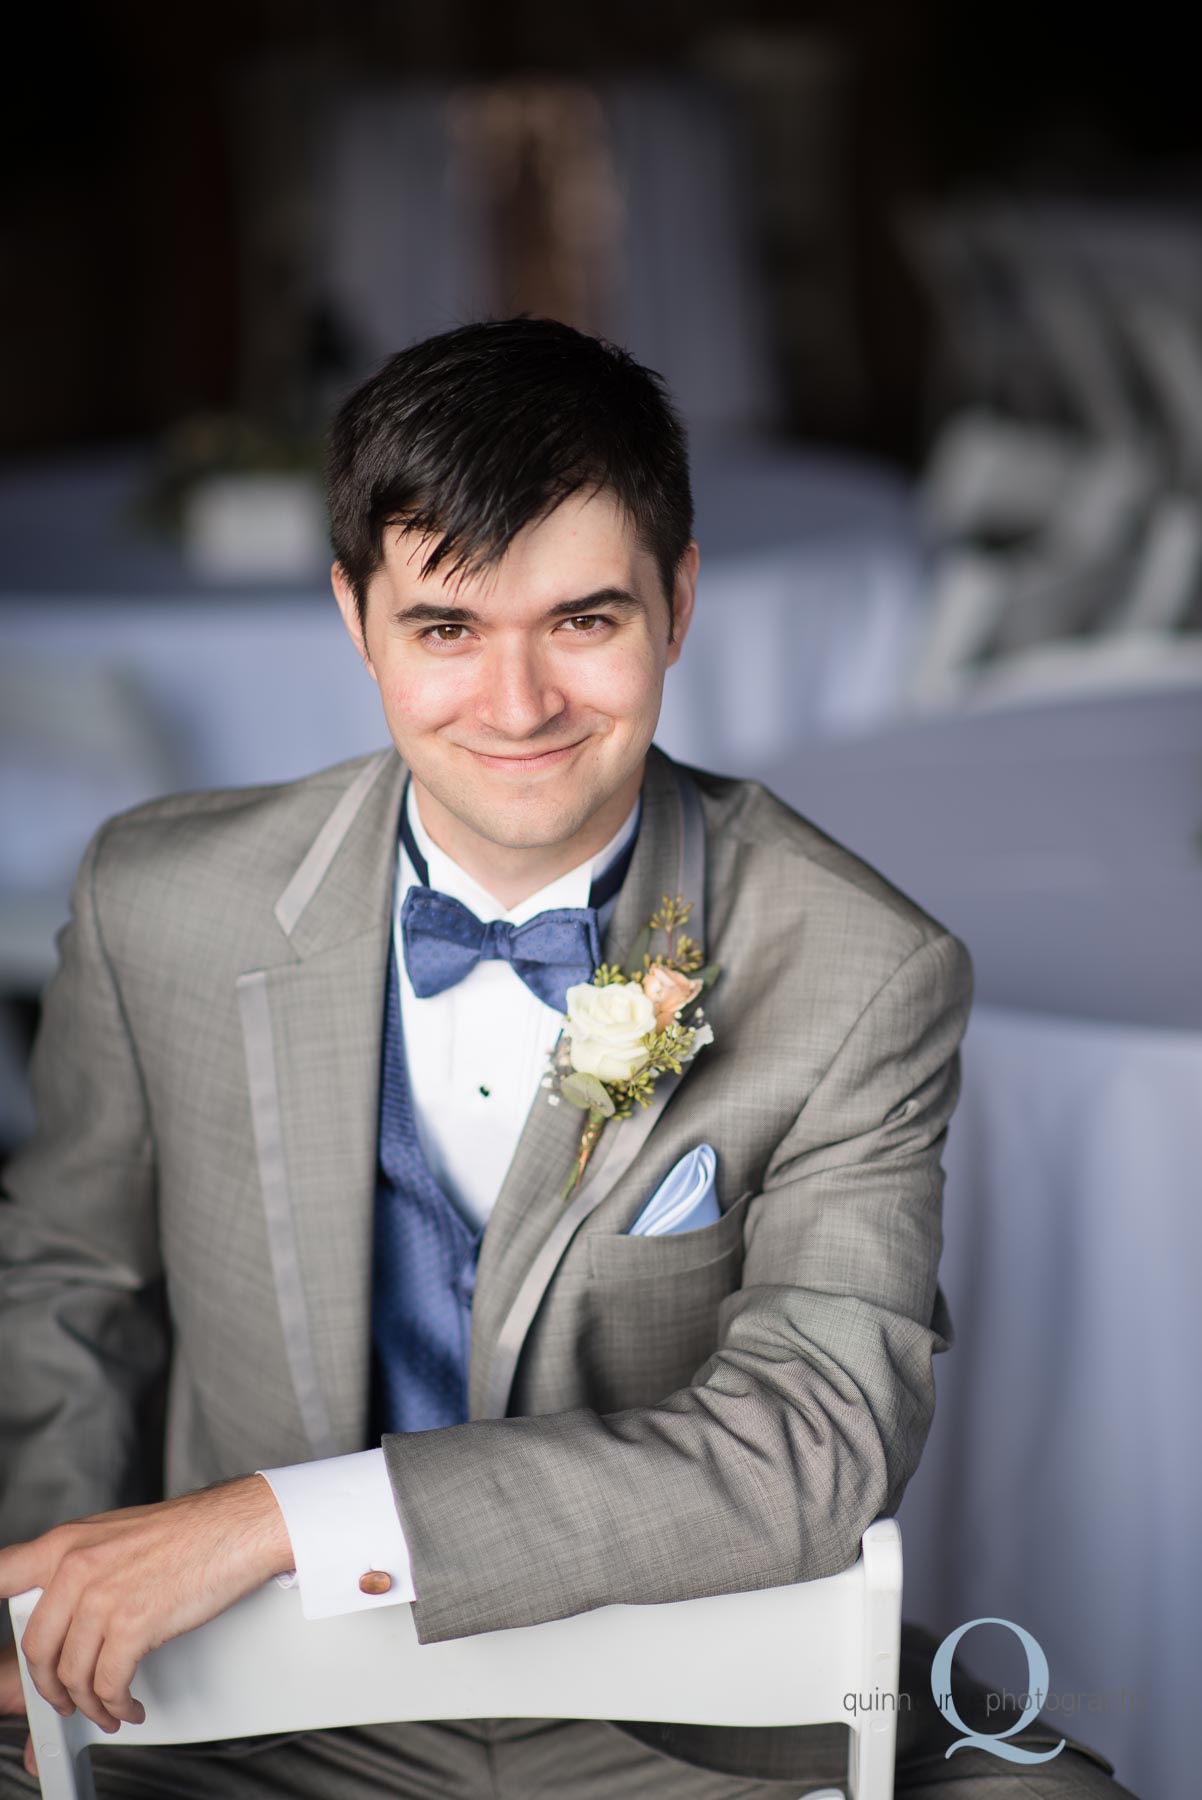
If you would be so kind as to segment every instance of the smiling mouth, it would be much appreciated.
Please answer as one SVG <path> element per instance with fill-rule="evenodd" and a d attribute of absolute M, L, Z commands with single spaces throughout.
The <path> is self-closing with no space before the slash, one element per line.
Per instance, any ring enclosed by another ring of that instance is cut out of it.
<path fill-rule="evenodd" d="M 486 764 L 518 770 L 526 768 L 533 769 L 544 766 L 551 766 L 585 741 L 581 739 L 573 743 L 524 756 L 505 756 L 479 751 L 472 751 L 473 755 Z"/>

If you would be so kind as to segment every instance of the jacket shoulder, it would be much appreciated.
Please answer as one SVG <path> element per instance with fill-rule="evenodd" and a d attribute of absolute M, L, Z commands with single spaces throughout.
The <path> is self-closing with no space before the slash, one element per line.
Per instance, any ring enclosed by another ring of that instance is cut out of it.
<path fill-rule="evenodd" d="M 173 794 L 137 806 L 108 819 L 94 835 L 80 872 L 89 885 L 107 948 L 119 961 L 143 962 L 158 955 L 248 958 L 274 953 L 280 933 L 272 909 L 344 797 L 396 753 L 390 750 L 357 757 L 299 779 L 274 784 Z"/>
<path fill-rule="evenodd" d="M 144 871 L 148 864 L 195 865 L 211 872 L 225 860 L 241 868 L 253 863 L 265 877 L 278 870 L 284 879 L 338 801 L 364 771 L 390 753 L 377 751 L 350 759 L 304 777 L 278 783 L 177 793 L 147 801 L 110 817 L 99 827 L 94 839 L 98 872 Z"/>

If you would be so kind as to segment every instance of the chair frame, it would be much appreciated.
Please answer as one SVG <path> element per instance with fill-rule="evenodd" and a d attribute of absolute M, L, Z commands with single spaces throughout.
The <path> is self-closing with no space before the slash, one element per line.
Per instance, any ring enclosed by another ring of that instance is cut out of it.
<path fill-rule="evenodd" d="M 847 1787 L 809 1792 L 810 1800 L 892 1800 L 896 1731 L 902 1579 L 901 1535 L 895 1519 L 881 1519 L 867 1527 L 856 1563 L 836 1575 L 780 1587 L 668 1603 L 613 1605 L 537 1625 L 424 1644 L 417 1640 L 412 1607 L 406 1603 L 309 1622 L 303 1618 L 299 1591 L 270 1582 L 213 1620 L 148 1654 L 135 1681 L 147 1719 L 109 1736 L 78 1712 L 64 1719 L 36 1692 L 22 1655 L 20 1665 L 44 1800 L 95 1800 L 87 1751 L 94 1742 L 158 1745 L 409 1720 L 529 1716 L 657 1721 L 761 1727 L 843 1722 L 850 1727 Z M 42 1590 L 34 1588 L 9 1601 L 18 1646 Z"/>

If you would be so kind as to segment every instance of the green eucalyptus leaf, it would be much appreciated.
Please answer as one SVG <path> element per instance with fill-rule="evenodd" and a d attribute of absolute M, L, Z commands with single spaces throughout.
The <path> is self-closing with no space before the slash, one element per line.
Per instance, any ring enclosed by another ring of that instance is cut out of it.
<path fill-rule="evenodd" d="M 713 963 L 706 965 L 700 970 L 695 978 L 701 980 L 703 987 L 703 991 L 708 990 L 715 982 L 720 972 L 720 965 Z"/>
<path fill-rule="evenodd" d="M 595 1076 L 575 1070 L 562 1081 L 561 1092 L 569 1102 L 586 1110 L 595 1111 L 607 1118 L 614 1113 L 614 1103 L 602 1082 Z"/>

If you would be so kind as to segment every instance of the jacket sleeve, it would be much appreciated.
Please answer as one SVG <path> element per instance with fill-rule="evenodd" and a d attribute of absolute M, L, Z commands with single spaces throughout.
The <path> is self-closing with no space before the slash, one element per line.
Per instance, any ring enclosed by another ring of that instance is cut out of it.
<path fill-rule="evenodd" d="M 9 1162 L 0 1201 L 0 1543 L 26 1539 L 66 1519 L 158 1496 L 157 1417 L 167 1348 L 155 1206 L 155 1157 L 141 1073 L 102 936 L 96 901 L 97 870 L 103 859 L 103 827 L 86 850 L 72 893 L 70 920 L 58 936 L 59 966 L 46 991 L 30 1070 L 38 1124 L 32 1139 Z"/>
<path fill-rule="evenodd" d="M 687 1385 L 653 1405 L 602 1415 L 587 1410 L 468 1423 L 437 1432 L 384 1437 L 385 1456 L 412 1557 L 417 1635 L 427 1641 L 561 1617 L 608 1603 L 666 1601 L 816 1578 L 851 1564 L 867 1524 L 896 1508 L 923 1447 L 933 1411 L 932 1353 L 946 1347 L 948 1326 L 935 1279 L 941 1245 L 942 1147 L 959 1088 L 959 1047 L 971 1004 L 972 966 L 962 943 L 943 932 L 910 952 L 863 1010 L 768 1161 L 761 1190 L 746 1208 L 743 1283 L 723 1304 L 717 1348 Z"/>

